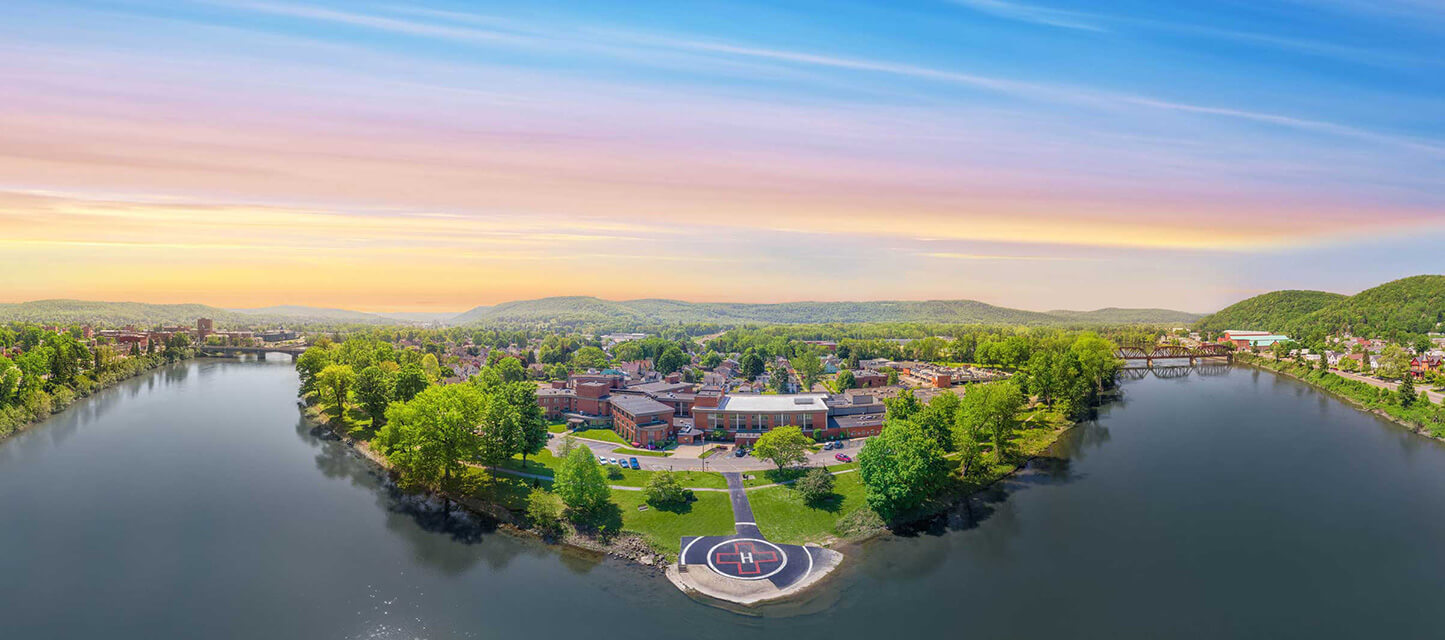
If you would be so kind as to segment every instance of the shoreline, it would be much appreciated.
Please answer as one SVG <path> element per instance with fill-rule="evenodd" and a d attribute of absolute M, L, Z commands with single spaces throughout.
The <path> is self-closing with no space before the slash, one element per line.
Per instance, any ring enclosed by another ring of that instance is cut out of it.
<path fill-rule="evenodd" d="M 1248 359 L 1235 359 L 1240 363 L 1297 381 L 1313 389 L 1341 401 L 1359 411 L 1391 422 L 1418 436 L 1439 442 L 1445 442 L 1445 434 L 1436 435 L 1422 425 L 1417 425 L 1407 420 L 1390 414 L 1382 409 L 1370 407 L 1357 399 L 1322 386 L 1293 372 L 1272 366 L 1255 357 Z M 1326 371 L 1344 380 L 1357 382 L 1339 375 L 1333 370 Z"/>
<path fill-rule="evenodd" d="M 457 496 L 449 492 L 435 492 L 472 513 L 490 518 L 497 523 L 499 531 L 559 548 L 563 552 L 580 552 L 617 558 L 638 569 L 664 577 L 676 586 L 677 582 L 671 574 L 674 568 L 666 553 L 658 552 L 644 536 L 634 533 L 623 533 L 612 544 L 574 534 L 558 538 L 549 538 L 523 526 L 517 515 L 506 506 L 489 501 Z M 1083 423 L 1077 420 L 1053 429 L 1046 441 L 1037 443 L 1031 452 L 1010 464 L 1007 470 L 980 483 L 963 485 L 960 490 L 941 495 L 926 511 L 890 527 L 886 524 L 850 535 L 836 535 L 823 542 L 814 544 L 813 548 L 841 555 L 838 546 L 858 547 L 901 529 L 925 523 L 946 513 L 980 493 L 1017 474 L 1035 460 L 1045 456 L 1063 436 Z M 825 574 L 778 597 L 740 603 L 689 589 L 679 589 L 696 602 L 742 615 L 757 615 L 760 607 L 807 601 L 817 597 L 817 586 L 831 583 L 836 563 Z M 367 462 L 394 479 L 397 472 L 364 441 L 339 433 L 329 420 L 322 420 L 320 409 L 298 398 L 297 406 L 313 429 L 351 449 Z"/>
<path fill-rule="evenodd" d="M 93 397 L 97 394 L 114 388 L 124 382 L 138 377 L 144 374 L 151 373 L 171 365 L 186 363 L 197 358 L 199 354 L 193 354 L 171 362 L 162 361 L 148 367 L 135 371 L 124 377 L 117 378 L 102 386 L 96 386 L 84 392 L 64 387 L 70 391 L 71 397 L 58 407 L 53 404 L 57 394 L 50 392 L 46 392 L 49 399 L 52 403 L 50 411 L 45 416 L 33 417 L 29 420 L 12 425 L 8 425 L 8 431 L 0 432 L 0 441 L 28 431 L 32 428 L 62 413 L 82 400 Z M 0 424 L 0 429 L 6 428 L 6 425 Z"/>

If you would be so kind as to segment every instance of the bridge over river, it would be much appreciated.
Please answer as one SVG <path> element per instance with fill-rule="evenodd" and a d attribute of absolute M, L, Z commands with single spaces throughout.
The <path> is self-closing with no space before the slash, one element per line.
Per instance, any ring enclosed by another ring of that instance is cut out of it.
<path fill-rule="evenodd" d="M 1227 362 L 1232 361 L 1232 352 L 1228 347 L 1218 344 L 1202 344 L 1197 346 L 1167 345 L 1121 345 L 1116 349 L 1115 356 L 1126 361 L 1126 366 L 1135 366 L 1142 362 L 1146 367 L 1153 366 L 1155 360 L 1188 361 L 1191 366 L 1201 359 L 1222 359 Z"/>
<path fill-rule="evenodd" d="M 206 356 L 227 357 L 239 356 L 243 354 L 254 354 L 260 357 L 267 353 L 279 353 L 288 354 L 293 361 L 307 349 L 309 345 L 301 344 L 278 344 L 276 345 L 250 346 L 235 346 L 203 345 L 199 347 L 199 353 Z"/>

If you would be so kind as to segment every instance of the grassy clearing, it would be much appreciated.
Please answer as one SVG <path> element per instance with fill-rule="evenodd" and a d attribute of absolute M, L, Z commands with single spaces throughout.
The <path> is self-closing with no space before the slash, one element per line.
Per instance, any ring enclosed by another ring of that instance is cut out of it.
<path fill-rule="evenodd" d="M 626 441 L 614 431 L 610 429 L 601 427 L 594 427 L 573 432 L 576 437 L 608 442 L 624 446 L 630 446 L 630 442 Z"/>
<path fill-rule="evenodd" d="M 612 450 L 612 453 L 622 455 L 637 456 L 660 457 L 667 457 L 673 454 L 666 451 L 660 451 L 639 449 L 635 449 L 628 447 L 621 447 Z"/>
<path fill-rule="evenodd" d="M 656 472 L 647 470 L 638 470 L 624 469 L 615 465 L 606 465 L 603 470 L 609 485 L 633 487 L 643 487 L 648 479 Z M 703 488 L 726 489 L 726 481 L 721 474 L 711 472 L 691 471 L 674 471 L 674 476 L 683 487 L 690 488 Z"/>
<path fill-rule="evenodd" d="M 664 510 L 651 507 L 641 512 L 637 508 L 644 503 L 642 492 L 624 491 L 613 491 L 612 499 L 621 509 L 624 530 L 638 533 L 646 537 L 656 549 L 662 550 L 675 558 L 680 550 L 680 538 L 685 535 L 728 535 L 734 532 L 731 504 L 726 493 L 718 492 L 697 492 L 695 501 L 671 510 Z"/>
<path fill-rule="evenodd" d="M 790 544 L 821 542 L 838 535 L 837 528 L 838 522 L 851 513 L 866 506 L 863 486 L 857 472 L 835 476 L 834 496 L 815 505 L 805 504 L 798 491 L 790 485 L 760 489 L 749 492 L 749 498 L 759 526 L 766 538 L 772 541 Z"/>

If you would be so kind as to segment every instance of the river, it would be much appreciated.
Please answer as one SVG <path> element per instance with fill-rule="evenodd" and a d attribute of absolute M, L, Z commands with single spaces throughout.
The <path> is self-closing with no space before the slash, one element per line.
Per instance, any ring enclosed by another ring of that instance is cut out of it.
<path fill-rule="evenodd" d="M 726 638 L 895 638 L 901 633 L 947 637 L 1420 637 L 1440 635 L 1439 603 L 1445 584 L 1445 449 L 1288 379 L 1242 367 L 1217 376 L 1130 381 L 1122 399 L 1060 441 L 1056 455 L 921 530 L 849 548 L 845 567 L 812 602 L 768 609 L 762 617 L 741 616 L 694 603 L 658 576 L 614 560 L 588 557 L 491 531 L 482 523 L 443 521 L 393 493 L 347 447 L 312 436 L 295 403 L 296 378 L 288 363 L 203 360 L 166 367 L 100 393 L 0 445 L 0 628 L 6 638 Z"/>

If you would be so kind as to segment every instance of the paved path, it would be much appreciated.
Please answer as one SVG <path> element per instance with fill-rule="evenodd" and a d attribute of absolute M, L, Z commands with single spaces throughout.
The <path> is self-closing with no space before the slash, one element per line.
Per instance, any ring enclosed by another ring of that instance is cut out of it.
<path fill-rule="evenodd" d="M 757 525 L 746 492 L 741 475 L 735 472 L 723 473 L 725 479 L 726 479 L 735 522 L 735 529 L 738 535 L 763 537 Z"/>
<path fill-rule="evenodd" d="M 772 463 L 750 455 L 740 458 L 732 454 L 732 446 L 710 443 L 706 445 L 679 445 L 701 447 L 728 446 L 727 450 L 703 459 L 681 456 L 658 457 L 637 455 L 641 468 L 649 470 L 681 470 L 726 472 L 758 472 L 773 468 Z M 855 459 L 865 440 L 861 438 L 844 442 L 844 449 L 825 450 L 808 454 L 806 464 L 813 466 L 823 466 L 838 464 L 835 455 L 841 452 Z M 594 455 L 606 458 L 628 458 L 633 456 L 623 453 L 613 453 L 620 445 L 610 442 L 577 437 L 577 441 L 591 449 Z M 556 434 L 546 446 L 555 454 L 559 449 L 565 434 Z"/>

